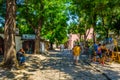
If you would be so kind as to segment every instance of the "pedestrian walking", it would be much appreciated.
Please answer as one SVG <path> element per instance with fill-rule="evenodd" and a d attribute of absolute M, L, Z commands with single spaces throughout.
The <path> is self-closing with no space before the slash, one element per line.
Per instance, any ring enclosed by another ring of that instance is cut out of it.
<path fill-rule="evenodd" d="M 78 65 L 79 58 L 81 50 L 80 46 L 79 45 L 75 45 L 72 50 L 73 52 L 73 57 L 75 66 L 76 65 Z"/>
<path fill-rule="evenodd" d="M 93 48 L 92 61 L 95 62 L 96 62 L 97 58 L 98 46 L 98 44 L 96 43 L 93 44 Z"/>

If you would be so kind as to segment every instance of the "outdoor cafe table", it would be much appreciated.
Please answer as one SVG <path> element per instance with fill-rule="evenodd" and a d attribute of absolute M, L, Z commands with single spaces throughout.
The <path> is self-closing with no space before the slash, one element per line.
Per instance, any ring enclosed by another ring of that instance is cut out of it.
<path fill-rule="evenodd" d="M 113 52 L 112 55 L 115 61 L 116 61 L 120 62 L 120 52 Z"/>

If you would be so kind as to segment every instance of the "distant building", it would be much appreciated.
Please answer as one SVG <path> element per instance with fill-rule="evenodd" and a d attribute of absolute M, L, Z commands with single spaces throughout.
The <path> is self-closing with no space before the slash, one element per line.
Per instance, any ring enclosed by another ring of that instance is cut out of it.
<path fill-rule="evenodd" d="M 77 34 L 71 34 L 69 35 L 68 48 L 71 49 L 72 49 L 75 43 L 75 41 L 79 40 L 79 35 Z"/>
<path fill-rule="evenodd" d="M 21 36 L 17 36 L 16 34 L 15 39 L 16 47 L 16 51 L 20 51 L 18 50 L 22 48 L 24 49 L 26 53 L 30 53 L 30 54 L 34 52 L 35 42 L 35 35 L 33 34 L 24 34 Z M 40 52 L 44 52 L 43 53 L 47 50 L 49 49 L 49 41 L 42 39 L 40 39 Z M 1 48 L 4 54 L 4 34 L 0 34 L 0 50 Z"/>
<path fill-rule="evenodd" d="M 93 38 L 93 28 L 91 28 L 87 30 L 86 35 L 88 35 L 87 37 L 87 41 L 88 40 Z"/>
<path fill-rule="evenodd" d="M 35 44 L 35 36 L 36 38 L 35 34 L 23 34 L 22 37 L 23 42 L 22 46 L 25 51 L 25 52 L 30 54 L 34 52 Z M 40 45 L 39 43 L 40 47 L 40 51 L 41 53 L 45 53 L 46 49 L 47 51 L 49 47 L 49 41 L 48 41 L 44 39 L 40 38 Z"/>
<path fill-rule="evenodd" d="M 80 41 L 80 35 L 78 34 L 69 34 L 68 47 L 70 49 L 72 49 L 76 41 Z M 86 31 L 87 38 L 86 39 L 88 40 L 93 38 L 93 28 L 91 28 Z M 82 38 L 84 38 L 84 35 L 82 35 Z"/>

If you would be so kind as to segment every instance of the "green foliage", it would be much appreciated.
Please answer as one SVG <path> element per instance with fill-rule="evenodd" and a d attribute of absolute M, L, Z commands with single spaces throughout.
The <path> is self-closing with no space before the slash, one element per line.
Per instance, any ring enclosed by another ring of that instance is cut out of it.
<path fill-rule="evenodd" d="M 55 42 L 59 43 L 63 43 L 65 42 L 67 37 L 67 33 L 66 28 L 67 30 L 67 25 L 66 21 L 68 20 L 67 8 L 65 4 L 67 3 L 65 2 L 64 1 L 64 0 L 63 1 L 59 0 L 58 1 L 46 2 L 46 4 L 49 4 L 45 6 L 46 13 L 45 13 L 47 17 L 45 17 L 45 21 L 46 19 L 44 26 L 42 30 L 42 34 L 45 38 L 50 40 L 51 43 L 55 43 Z"/>
<path fill-rule="evenodd" d="M 26 33 L 34 33 L 34 29 L 40 26 L 39 25 L 40 19 L 42 22 L 41 26 L 42 24 L 41 31 L 41 37 L 46 38 L 44 39 L 49 39 L 51 43 L 52 43 L 56 42 L 61 43 L 65 42 L 67 37 L 67 33 L 66 28 L 67 30 L 67 25 L 66 21 L 68 20 L 68 16 L 66 15 L 68 15 L 67 11 L 68 7 L 66 6 L 69 6 L 65 4 L 69 3 L 65 0 L 50 0 L 52 1 L 46 0 L 41 0 L 43 1 L 35 0 L 24 0 L 26 1 L 22 4 L 19 4 L 18 7 L 18 14 L 17 16 L 18 26 L 20 29 L 21 34 Z M 30 27 L 32 28 L 29 28 Z"/>
<path fill-rule="evenodd" d="M 100 34 L 99 39 L 102 39 L 107 36 L 108 32 L 106 31 L 112 30 L 118 33 L 119 33 L 120 11 L 120 1 L 118 0 L 23 0 L 22 2 L 18 2 L 18 0 L 17 1 L 17 16 L 16 20 L 17 26 L 20 30 L 20 34 L 24 34 L 27 33 L 31 34 L 35 33 L 35 28 L 38 28 L 40 25 L 40 20 L 42 21 L 42 25 L 40 35 L 46 39 L 48 39 L 53 43 L 55 42 L 60 43 L 64 43 L 67 39 L 67 34 L 72 33 L 78 33 L 84 35 L 87 29 L 88 29 L 92 26 L 95 30 L 96 34 Z M 0 0 L 0 17 L 1 15 L 4 19 L 5 13 L 5 0 Z M 70 21 L 70 23 L 65 23 L 68 21 Z"/>
<path fill-rule="evenodd" d="M 5 8 L 6 10 L 5 0 L 0 0 L 0 16 L 3 17 L 5 16 Z"/>
<path fill-rule="evenodd" d="M 79 25 L 82 26 L 82 27 L 84 31 L 83 31 L 84 33 L 86 29 L 88 29 L 91 25 L 92 24 L 94 29 L 96 33 L 100 35 L 99 38 L 101 38 L 101 39 L 107 36 L 108 36 L 108 34 L 109 30 L 114 29 L 115 29 L 116 24 L 117 25 L 115 20 L 117 20 L 114 18 L 118 18 L 120 15 L 120 1 L 118 0 L 112 1 L 114 0 L 91 0 L 93 1 L 89 0 L 73 0 L 73 4 L 75 8 L 76 7 L 73 12 L 75 12 L 72 14 L 77 14 L 77 15 L 79 18 Z M 76 31 L 74 32 L 78 32 L 80 31 Z M 99 23 L 99 24 L 96 23 L 100 22 Z M 114 25 L 111 24 L 114 23 Z M 70 29 L 73 30 L 75 29 Z M 85 26 L 86 24 L 86 28 Z M 77 27 L 76 25 L 75 27 Z M 119 32 L 119 29 L 118 30 Z"/>
<path fill-rule="evenodd" d="M 5 8 L 6 10 L 5 0 L 0 0 L 0 27 L 3 27 L 4 26 L 5 18 L 5 12 L 6 14 Z M 0 29 L 0 33 L 1 31 L 3 34 L 3 29 Z"/>
<path fill-rule="evenodd" d="M 119 35 L 120 33 L 120 18 L 116 19 L 113 23 L 113 25 L 114 27 L 110 28 L 115 31 L 115 33 Z"/>
<path fill-rule="evenodd" d="M 34 34 L 34 32 L 32 28 L 31 28 L 26 25 L 20 25 L 20 27 L 19 25 L 20 35 L 25 34 Z"/>

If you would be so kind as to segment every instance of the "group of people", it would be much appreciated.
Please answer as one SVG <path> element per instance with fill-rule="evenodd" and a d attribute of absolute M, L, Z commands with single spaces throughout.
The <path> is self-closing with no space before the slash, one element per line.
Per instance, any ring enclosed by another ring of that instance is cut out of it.
<path fill-rule="evenodd" d="M 99 63 L 104 65 L 105 61 L 106 61 L 110 60 L 110 58 L 112 54 L 112 50 L 111 50 L 105 47 L 107 46 L 104 44 L 100 45 L 102 44 L 94 44 L 93 47 L 94 51 L 92 59 L 93 63 L 94 62 L 98 61 Z"/>
<path fill-rule="evenodd" d="M 82 53 L 83 50 L 82 46 L 78 45 L 79 44 L 75 45 L 74 46 L 72 50 L 74 62 L 74 64 L 78 64 L 79 58 L 81 54 L 85 54 L 87 57 L 87 59 L 91 60 L 93 62 L 99 62 L 99 63 L 104 65 L 106 63 L 104 62 L 110 60 L 110 59 L 112 55 L 112 50 L 111 50 L 107 48 L 106 49 L 106 44 L 102 44 L 98 43 L 99 44 L 94 43 L 92 46 L 92 44 L 89 46 L 84 47 L 84 53 Z"/>

